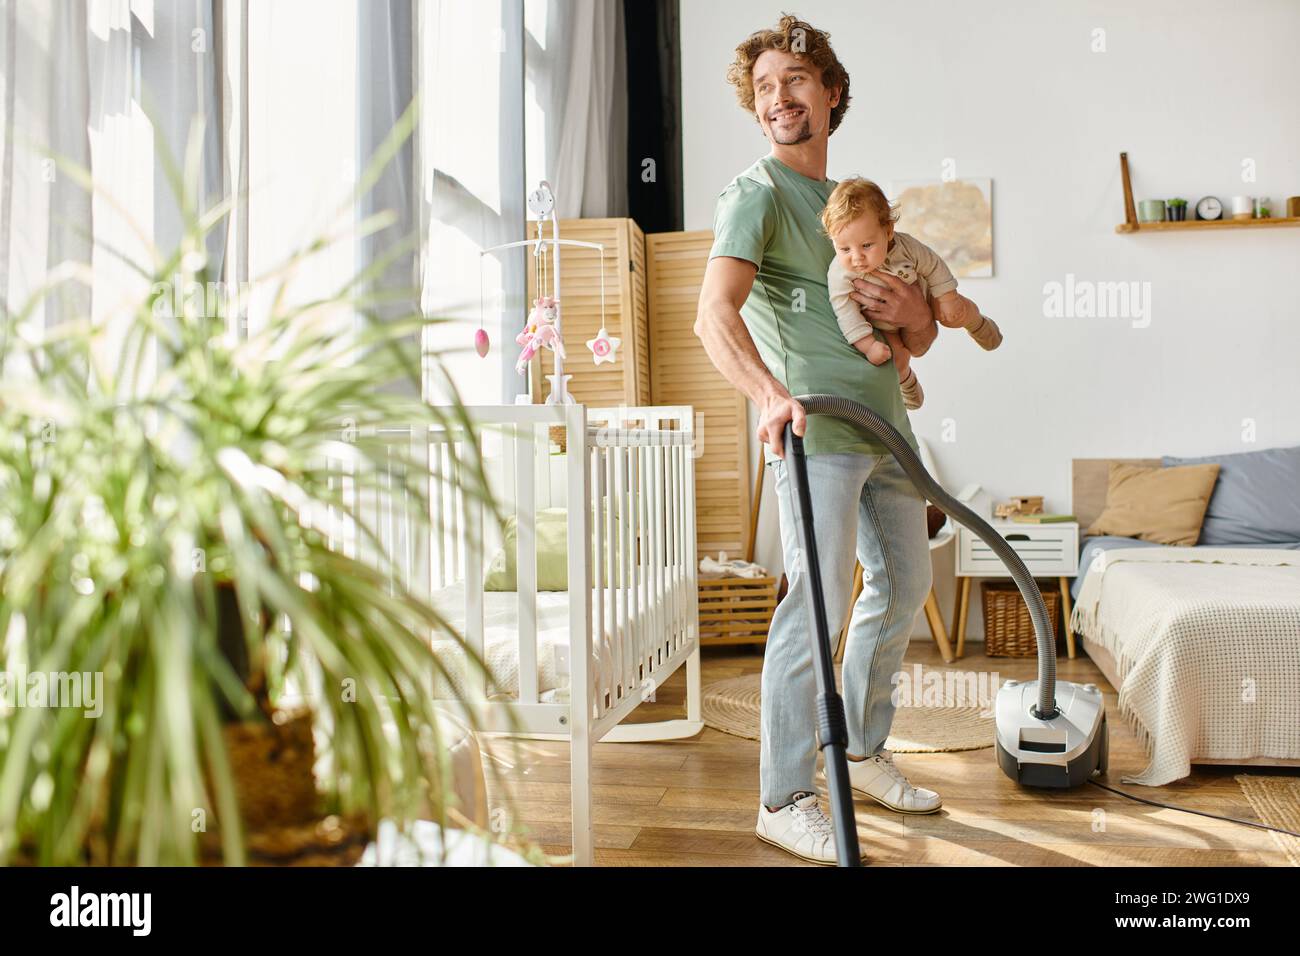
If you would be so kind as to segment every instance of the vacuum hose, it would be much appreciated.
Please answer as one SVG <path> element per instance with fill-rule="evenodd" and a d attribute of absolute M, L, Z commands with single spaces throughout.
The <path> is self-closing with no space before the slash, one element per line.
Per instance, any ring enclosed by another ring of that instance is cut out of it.
<path fill-rule="evenodd" d="M 1009 543 L 968 507 L 947 493 L 928 473 L 909 444 L 895 428 L 866 406 L 852 400 L 825 394 L 809 394 L 795 397 L 807 413 L 832 415 L 863 427 L 879 438 L 903 469 L 915 487 L 928 499 L 953 519 L 977 534 L 1005 564 L 1024 598 L 1036 633 L 1037 647 L 1039 699 L 1034 715 L 1038 719 L 1052 719 L 1058 712 L 1055 701 L 1056 659 L 1053 627 L 1039 588 L 1021 559 Z"/>

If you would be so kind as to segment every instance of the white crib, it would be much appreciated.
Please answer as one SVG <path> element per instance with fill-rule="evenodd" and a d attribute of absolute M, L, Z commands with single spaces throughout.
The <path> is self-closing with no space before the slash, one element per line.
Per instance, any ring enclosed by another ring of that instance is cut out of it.
<path fill-rule="evenodd" d="M 661 740 L 693 736 L 702 730 L 698 628 L 693 409 L 688 406 L 590 408 L 580 405 L 470 406 L 471 429 L 452 427 L 431 431 L 423 448 L 409 429 L 392 429 L 391 442 L 412 442 L 429 465 L 429 522 L 408 521 L 410 502 L 398 494 L 352 505 L 373 517 L 385 558 L 413 592 L 429 599 L 492 672 L 472 667 L 458 641 L 434 639 L 440 661 L 461 672 L 435 682 L 434 694 L 444 705 L 463 709 L 482 733 L 570 740 L 574 863 L 592 864 L 591 765 L 593 743 Z M 515 590 L 491 593 L 484 588 L 488 559 L 502 562 L 500 525 L 485 501 L 464 493 L 467 463 L 482 461 L 496 502 L 517 527 Z M 567 551 L 567 591 L 538 590 L 538 515 L 563 522 Z M 684 663 L 687 667 L 686 719 L 618 725 Z M 563 427 L 567 451 L 551 455 L 550 427 Z"/>

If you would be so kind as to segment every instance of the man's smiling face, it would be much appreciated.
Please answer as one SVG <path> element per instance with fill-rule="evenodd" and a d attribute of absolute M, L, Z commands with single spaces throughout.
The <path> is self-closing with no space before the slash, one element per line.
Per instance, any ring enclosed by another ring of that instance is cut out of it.
<path fill-rule="evenodd" d="M 753 76 L 755 114 L 765 135 L 775 145 L 795 145 L 806 142 L 817 136 L 828 136 L 831 109 L 839 102 L 839 89 L 823 87 L 819 72 L 807 65 L 795 55 L 782 50 L 766 50 L 754 61 Z"/>

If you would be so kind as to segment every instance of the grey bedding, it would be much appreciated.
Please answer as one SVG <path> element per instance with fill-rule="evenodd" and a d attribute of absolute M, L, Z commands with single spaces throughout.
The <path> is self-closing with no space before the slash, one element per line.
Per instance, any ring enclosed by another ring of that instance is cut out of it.
<path fill-rule="evenodd" d="M 1197 544 L 1236 547 L 1249 544 L 1265 547 L 1280 547 L 1274 541 L 1294 541 L 1300 539 L 1300 446 L 1188 458 L 1166 456 L 1161 460 L 1164 467 L 1210 463 L 1218 464 L 1220 469 L 1202 524 Z"/>

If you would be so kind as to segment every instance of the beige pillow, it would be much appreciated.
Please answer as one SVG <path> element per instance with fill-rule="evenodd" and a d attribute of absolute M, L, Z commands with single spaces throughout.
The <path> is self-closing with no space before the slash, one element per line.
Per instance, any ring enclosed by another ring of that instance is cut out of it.
<path fill-rule="evenodd" d="M 1086 531 L 1085 535 L 1120 535 L 1167 545 L 1186 546 L 1197 544 L 1204 516 L 1220 470 L 1217 463 L 1184 466 L 1156 467 L 1112 462 L 1109 471 L 1106 501 L 1103 511 Z"/>

